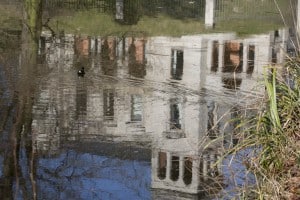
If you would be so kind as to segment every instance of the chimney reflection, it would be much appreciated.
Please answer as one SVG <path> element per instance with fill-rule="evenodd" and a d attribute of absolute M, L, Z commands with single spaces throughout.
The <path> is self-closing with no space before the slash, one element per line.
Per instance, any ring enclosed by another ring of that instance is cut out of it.
<path fill-rule="evenodd" d="M 226 72 L 234 72 L 238 73 L 242 72 L 243 60 L 243 44 L 239 42 L 232 41 L 230 42 L 226 42 L 225 45 L 225 49 L 224 60 L 225 64 L 223 70 L 221 71 Z"/>
<path fill-rule="evenodd" d="M 129 74 L 137 78 L 144 78 L 146 74 L 145 63 L 145 40 L 142 38 L 136 38 L 132 37 L 131 39 L 131 43 L 128 49 L 129 59 L 128 67 L 129 69 Z"/>
<path fill-rule="evenodd" d="M 75 53 L 78 55 L 84 56 L 88 56 L 89 54 L 89 47 L 90 41 L 88 37 L 82 37 L 76 36 L 75 39 Z"/>
<path fill-rule="evenodd" d="M 113 37 L 106 37 L 108 38 L 104 38 L 101 43 L 101 58 L 102 70 L 104 75 L 114 76 L 115 75 L 117 70 L 116 61 L 116 39 Z"/>

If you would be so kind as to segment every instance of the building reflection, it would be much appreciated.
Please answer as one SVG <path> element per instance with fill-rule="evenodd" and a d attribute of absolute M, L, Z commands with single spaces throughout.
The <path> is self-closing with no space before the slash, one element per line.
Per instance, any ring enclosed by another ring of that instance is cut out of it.
<path fill-rule="evenodd" d="M 180 38 L 164 37 L 152 37 L 148 38 L 128 36 L 122 38 L 112 37 L 100 37 L 81 40 L 74 36 L 67 35 L 63 44 L 59 48 L 51 42 L 46 34 L 42 42 L 48 67 L 52 69 L 49 79 L 43 81 L 40 87 L 40 92 L 33 110 L 34 115 L 33 128 L 36 138 L 37 150 L 41 153 L 55 154 L 63 142 L 84 141 L 107 141 L 112 145 L 116 142 L 130 142 L 130 144 L 148 144 L 143 148 L 151 148 L 152 152 L 151 161 L 151 186 L 153 190 L 153 196 L 159 198 L 162 191 L 172 196 L 174 190 L 183 194 L 179 195 L 192 195 L 196 199 L 205 191 L 217 192 L 223 183 L 222 162 L 222 150 L 225 144 L 232 144 L 236 143 L 237 138 L 230 135 L 238 124 L 227 124 L 230 119 L 237 118 L 241 96 L 234 96 L 236 89 L 254 92 L 250 89 L 257 83 L 255 78 L 259 78 L 264 65 L 272 60 L 271 48 L 274 44 L 274 33 L 260 35 L 238 40 L 234 34 L 208 34 L 192 36 L 184 36 Z M 72 62 L 82 55 L 87 56 L 89 73 L 83 78 L 76 77 L 76 68 Z M 232 105 L 236 105 L 236 109 L 228 116 L 223 114 L 232 109 Z M 215 141 L 220 136 L 225 139 Z M 132 77 L 139 78 L 132 81 Z"/>

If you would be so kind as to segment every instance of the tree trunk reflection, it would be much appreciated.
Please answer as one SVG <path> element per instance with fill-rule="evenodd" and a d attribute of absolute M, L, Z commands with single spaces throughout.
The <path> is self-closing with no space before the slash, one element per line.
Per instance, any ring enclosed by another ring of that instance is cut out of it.
<path fill-rule="evenodd" d="M 33 147 L 33 143 L 31 127 L 32 119 L 32 109 L 34 98 L 37 74 L 37 58 L 38 42 L 41 30 L 41 16 L 42 12 L 40 0 L 24 0 L 24 9 L 22 35 L 21 53 L 19 65 L 17 71 L 17 81 L 12 89 L 13 91 L 10 113 L 12 122 L 8 131 L 8 137 L 6 137 L 6 145 L 3 155 L 3 174 L 0 187 L 0 199 L 37 199 L 36 193 L 36 153 Z M 28 176 L 30 181 L 25 181 Z"/>

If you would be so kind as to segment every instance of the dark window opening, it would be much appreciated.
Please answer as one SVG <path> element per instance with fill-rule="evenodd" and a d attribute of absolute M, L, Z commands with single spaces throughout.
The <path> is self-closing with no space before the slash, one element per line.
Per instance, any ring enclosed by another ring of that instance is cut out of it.
<path fill-rule="evenodd" d="M 254 68 L 255 60 L 254 62 L 255 56 L 255 47 L 254 45 L 250 45 L 249 47 L 248 54 L 248 65 L 246 73 L 248 74 L 252 74 L 254 70 Z"/>
<path fill-rule="evenodd" d="M 183 61 L 184 63 L 183 54 L 184 56 L 183 51 L 179 50 L 172 50 L 171 65 L 171 78 L 176 80 L 180 80 L 182 79 L 183 71 Z"/>
<path fill-rule="evenodd" d="M 183 180 L 186 185 L 187 185 L 191 184 L 192 180 L 192 168 L 193 162 L 191 158 L 185 157 L 184 160 L 184 171 Z"/>
<path fill-rule="evenodd" d="M 218 41 L 214 41 L 213 43 L 212 52 L 212 56 L 211 71 L 213 72 L 217 72 L 218 70 L 219 54 L 219 43 Z"/>
<path fill-rule="evenodd" d="M 180 111 L 179 105 L 178 103 L 171 103 L 170 106 L 170 129 L 181 129 Z"/>
<path fill-rule="evenodd" d="M 105 89 L 103 92 L 103 99 L 104 97 L 103 102 L 104 102 L 103 104 L 103 108 L 104 116 L 106 120 L 113 120 L 114 118 L 114 91 L 110 89 Z"/>
<path fill-rule="evenodd" d="M 158 171 L 158 175 L 159 179 L 165 179 L 166 177 L 166 172 L 167 158 L 167 154 L 164 152 L 159 152 L 158 159 L 159 163 L 158 164 L 159 166 Z"/>
<path fill-rule="evenodd" d="M 170 179 L 174 181 L 177 181 L 179 178 L 179 157 L 177 156 L 172 156 L 171 163 L 172 161 L 171 170 L 171 175 Z"/>
<path fill-rule="evenodd" d="M 81 84 L 77 85 L 76 92 L 76 118 L 79 119 L 77 118 L 81 115 L 85 115 L 87 111 L 87 93 L 86 89 L 84 85 L 79 85 Z"/>

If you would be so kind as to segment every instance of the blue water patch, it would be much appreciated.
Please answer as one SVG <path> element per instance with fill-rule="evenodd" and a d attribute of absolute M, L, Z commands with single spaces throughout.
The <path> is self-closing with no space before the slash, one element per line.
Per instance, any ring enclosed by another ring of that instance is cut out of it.
<path fill-rule="evenodd" d="M 242 163 L 250 157 L 254 151 L 250 149 L 245 149 L 235 154 L 227 156 L 224 160 L 223 163 L 223 167 L 222 169 L 225 180 L 227 187 L 225 187 L 222 193 L 223 193 L 223 198 L 224 200 L 235 199 L 239 196 L 239 189 L 243 190 L 246 186 L 250 186 L 255 184 L 255 176 L 247 170 L 244 163 Z"/>
<path fill-rule="evenodd" d="M 151 199 L 150 185 L 151 183 L 151 164 L 143 161 L 129 160 L 124 160 L 102 156 L 83 153 L 78 153 L 73 151 L 69 151 L 61 154 L 57 158 L 40 159 L 38 165 L 38 199 L 127 199 L 133 200 L 136 199 Z"/>

